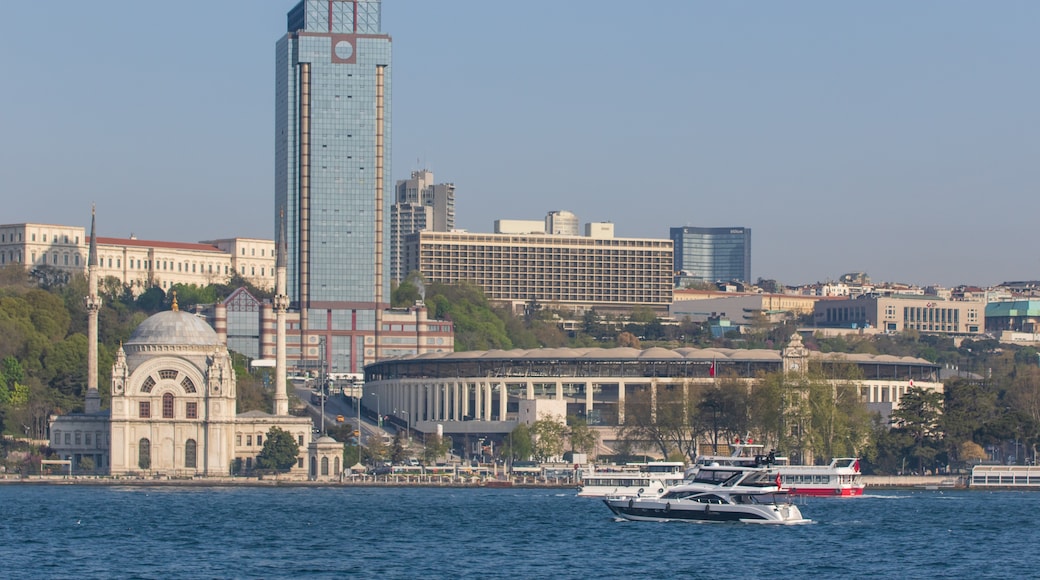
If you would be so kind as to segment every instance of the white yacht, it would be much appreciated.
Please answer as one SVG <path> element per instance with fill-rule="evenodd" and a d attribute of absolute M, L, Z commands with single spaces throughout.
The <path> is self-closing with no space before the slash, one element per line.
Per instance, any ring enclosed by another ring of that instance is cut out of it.
<path fill-rule="evenodd" d="M 689 482 L 670 488 L 658 497 L 627 497 L 613 496 L 605 498 L 604 502 L 616 516 L 629 520 L 645 521 L 737 522 L 787 525 L 812 523 L 803 517 L 798 507 L 790 502 L 781 485 L 779 474 L 774 469 L 720 465 L 701 467 Z"/>
<path fill-rule="evenodd" d="M 699 455 L 694 461 L 694 466 L 687 470 L 687 478 L 691 477 L 704 466 L 721 465 L 733 465 L 749 467 L 757 467 L 768 466 L 780 473 L 783 485 L 787 492 L 793 495 L 852 497 L 862 495 L 865 487 L 861 474 L 859 458 L 850 457 L 835 458 L 827 465 L 791 465 L 786 457 L 775 456 L 772 451 L 765 453 L 763 445 L 738 442 L 730 445 L 732 455 Z"/>
<path fill-rule="evenodd" d="M 654 496 L 662 494 L 668 489 L 683 482 L 684 478 L 684 462 L 663 462 L 631 463 L 621 467 L 594 467 L 582 475 L 578 496 L 582 497 L 631 496 Z"/>

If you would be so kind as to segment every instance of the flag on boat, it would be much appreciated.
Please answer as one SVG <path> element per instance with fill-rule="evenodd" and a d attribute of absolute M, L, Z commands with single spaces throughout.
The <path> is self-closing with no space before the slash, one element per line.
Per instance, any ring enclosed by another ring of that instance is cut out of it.
<path fill-rule="evenodd" d="M 716 373 L 716 361 L 713 357 L 713 360 L 709 368 L 709 376 L 711 377 L 715 377 Z"/>
<path fill-rule="evenodd" d="M 782 480 L 781 475 L 779 472 L 776 474 L 775 483 L 779 489 L 782 485 Z"/>
<path fill-rule="evenodd" d="M 913 387 L 914 386 L 914 382 L 912 378 L 910 379 L 909 380 L 909 387 Z"/>

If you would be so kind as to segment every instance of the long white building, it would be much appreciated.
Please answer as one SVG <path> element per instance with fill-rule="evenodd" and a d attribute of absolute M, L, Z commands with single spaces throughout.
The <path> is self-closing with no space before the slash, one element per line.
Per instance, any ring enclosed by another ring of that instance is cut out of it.
<path fill-rule="evenodd" d="M 273 240 L 249 238 L 230 238 L 194 243 L 142 240 L 131 234 L 129 238 L 98 237 L 97 242 L 99 280 L 104 285 L 107 278 L 114 278 L 137 294 L 154 286 L 166 290 L 177 284 L 204 286 L 216 283 L 226 283 L 235 272 L 258 288 L 269 290 L 274 286 L 275 246 Z M 27 269 L 49 267 L 64 273 L 86 275 L 90 239 L 83 227 L 34 223 L 0 224 L 0 265 L 20 264 Z"/>

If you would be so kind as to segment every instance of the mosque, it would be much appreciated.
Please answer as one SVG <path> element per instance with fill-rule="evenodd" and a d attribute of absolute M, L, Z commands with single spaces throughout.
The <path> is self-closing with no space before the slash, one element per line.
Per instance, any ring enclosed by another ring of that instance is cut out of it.
<path fill-rule="evenodd" d="M 203 319 L 178 309 L 175 296 L 171 310 L 157 313 L 140 324 L 117 352 L 112 371 L 111 408 L 102 410 L 98 384 L 98 313 L 102 302 L 98 294 L 98 264 L 93 215 L 88 260 L 88 381 L 84 412 L 51 417 L 51 446 L 61 459 L 71 462 L 73 473 L 92 466 L 93 472 L 112 476 L 188 478 L 223 477 L 251 472 L 272 426 L 289 432 L 300 446 L 298 460 L 287 476 L 297 479 L 332 480 L 342 472 L 342 445 L 327 436 L 312 441 L 312 419 L 288 413 L 285 319 L 288 304 L 284 244 L 281 239 L 277 256 L 274 307 L 277 339 L 273 412 L 252 411 L 236 413 L 236 378 L 226 344 Z"/>

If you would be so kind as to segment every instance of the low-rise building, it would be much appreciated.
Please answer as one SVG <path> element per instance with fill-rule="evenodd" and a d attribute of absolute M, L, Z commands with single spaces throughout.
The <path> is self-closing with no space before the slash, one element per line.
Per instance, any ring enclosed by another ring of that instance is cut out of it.
<path fill-rule="evenodd" d="M 815 326 L 825 328 L 829 327 L 846 328 L 876 328 L 884 332 L 898 333 L 908 330 L 915 330 L 919 332 L 955 335 L 979 335 L 985 333 L 986 303 L 981 301 L 958 301 L 944 300 L 934 296 L 922 296 L 892 295 L 888 296 L 862 296 L 856 299 L 820 301 L 815 304 L 813 316 Z"/>
<path fill-rule="evenodd" d="M 127 238 L 98 237 L 97 242 L 99 276 L 102 284 L 112 278 L 138 295 L 152 286 L 167 290 L 177 284 L 204 286 L 229 281 L 235 272 L 255 286 L 265 290 L 274 287 L 274 241 L 249 238 L 232 238 L 196 243 L 141 240 L 132 234 Z M 49 267 L 63 273 L 85 275 L 87 270 L 87 256 L 90 240 L 83 227 L 32 223 L 0 225 L 0 265 L 20 264 L 27 269 Z"/>

